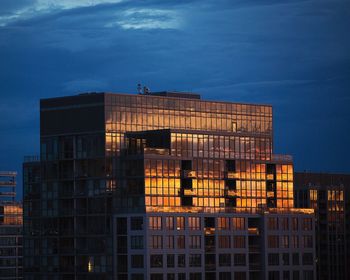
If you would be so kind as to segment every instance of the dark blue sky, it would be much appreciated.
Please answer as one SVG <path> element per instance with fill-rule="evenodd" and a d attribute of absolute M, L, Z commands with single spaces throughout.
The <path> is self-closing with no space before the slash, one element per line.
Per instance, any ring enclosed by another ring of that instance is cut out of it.
<path fill-rule="evenodd" d="M 153 91 L 164 90 L 192 91 L 201 93 L 203 98 L 252 103 L 268 103 L 274 105 L 275 153 L 293 154 L 296 170 L 335 172 L 350 172 L 350 154 L 348 146 L 350 142 L 350 1 L 322 0 L 307 1 L 249 0 L 233 1 L 176 1 L 60 0 L 0 0 L 0 170 L 17 170 L 21 173 L 23 155 L 39 154 L 39 98 L 69 95 L 84 91 L 135 92 L 138 81 L 149 86 Z M 19 177 L 19 189 L 23 185 Z"/>

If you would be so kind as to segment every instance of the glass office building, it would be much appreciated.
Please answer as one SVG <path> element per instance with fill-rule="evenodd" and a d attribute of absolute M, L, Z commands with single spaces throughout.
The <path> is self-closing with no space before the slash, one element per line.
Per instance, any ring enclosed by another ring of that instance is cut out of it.
<path fill-rule="evenodd" d="M 38 246 L 29 245 L 25 263 L 26 279 L 170 279 L 221 279 L 261 279 L 262 274 L 266 279 L 314 279 L 313 209 L 293 209 L 293 165 L 291 156 L 273 154 L 272 108 L 268 105 L 255 105 L 201 100 L 199 95 L 191 93 L 159 92 L 139 95 L 99 93 L 41 100 L 41 130 L 40 181 L 34 206 L 29 188 L 24 202 L 28 210 L 24 215 L 28 221 L 25 240 Z M 294 231 L 288 230 L 296 223 Z M 304 247 L 304 236 L 308 241 Z"/>

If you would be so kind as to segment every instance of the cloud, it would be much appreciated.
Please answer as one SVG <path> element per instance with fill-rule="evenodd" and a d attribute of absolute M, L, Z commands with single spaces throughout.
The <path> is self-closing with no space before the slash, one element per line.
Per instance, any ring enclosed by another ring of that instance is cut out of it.
<path fill-rule="evenodd" d="M 110 27 L 119 26 L 125 29 L 176 29 L 180 28 L 181 24 L 181 20 L 180 15 L 176 12 L 171 10 L 142 8 L 140 9 L 135 8 L 131 9 L 128 9 L 122 12 L 122 16 L 114 22 L 110 22 L 105 25 L 105 27 Z"/>

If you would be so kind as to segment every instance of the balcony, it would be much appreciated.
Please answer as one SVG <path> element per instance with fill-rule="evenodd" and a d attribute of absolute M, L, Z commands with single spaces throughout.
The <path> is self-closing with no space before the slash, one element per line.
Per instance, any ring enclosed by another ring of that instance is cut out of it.
<path fill-rule="evenodd" d="M 248 234 L 251 235 L 259 235 L 259 229 L 256 227 L 250 227 L 252 228 L 248 228 Z"/>
<path fill-rule="evenodd" d="M 275 193 L 272 191 L 267 191 L 267 197 L 270 198 L 274 198 L 275 197 Z"/>
<path fill-rule="evenodd" d="M 183 189 L 183 195 L 186 196 L 196 196 L 196 193 L 194 189 Z"/>
<path fill-rule="evenodd" d="M 196 176 L 196 171 L 192 170 L 182 170 L 182 177 L 185 178 L 190 178 L 188 179 L 192 178 L 195 178 Z"/>
<path fill-rule="evenodd" d="M 225 177 L 225 178 L 230 179 L 235 179 L 239 178 L 239 172 L 231 171 L 227 171 L 224 173 Z"/>
<path fill-rule="evenodd" d="M 236 190 L 232 190 L 226 189 L 225 192 L 225 196 L 230 197 L 237 197 L 238 195 L 238 191 Z"/>

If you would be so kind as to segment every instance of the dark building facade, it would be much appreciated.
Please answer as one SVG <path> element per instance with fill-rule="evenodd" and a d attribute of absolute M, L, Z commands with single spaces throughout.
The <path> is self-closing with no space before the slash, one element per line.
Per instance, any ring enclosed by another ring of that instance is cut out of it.
<path fill-rule="evenodd" d="M 306 172 L 302 173 L 295 173 L 295 207 L 310 208 L 315 209 L 316 225 L 316 233 L 317 279 L 323 280 L 330 279 L 337 279 L 342 280 L 349 279 L 350 275 L 350 180 L 350 175 L 341 174 L 313 173 Z"/>
<path fill-rule="evenodd" d="M 293 188 L 293 165 L 291 156 L 273 155 L 272 108 L 268 105 L 253 105 L 200 100 L 200 95 L 170 92 L 141 95 L 98 93 L 40 100 L 40 134 L 41 150 L 40 161 L 24 164 L 25 174 L 39 173 L 40 179 L 37 183 L 26 182 L 24 191 L 25 245 L 25 279 L 108 279 L 153 280 L 246 279 L 314 279 L 313 209 L 294 209 Z M 169 266 L 165 264 L 169 257 Z"/>
<path fill-rule="evenodd" d="M 13 280 L 22 279 L 22 205 L 15 201 L 16 191 L 16 179 L 17 173 L 12 171 L 0 171 L 0 280 Z"/>

